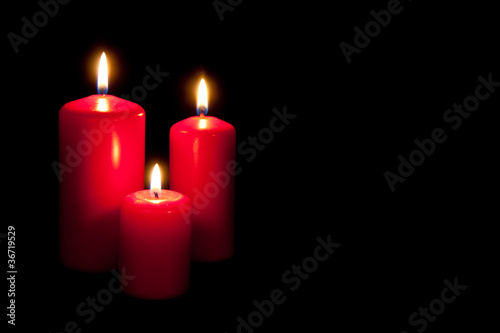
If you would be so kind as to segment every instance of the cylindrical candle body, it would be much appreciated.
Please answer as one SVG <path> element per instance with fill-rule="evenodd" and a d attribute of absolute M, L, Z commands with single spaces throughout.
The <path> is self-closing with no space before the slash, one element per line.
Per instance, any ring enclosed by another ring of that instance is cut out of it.
<path fill-rule="evenodd" d="M 121 211 L 119 265 L 121 271 L 133 277 L 124 288 L 125 293 L 136 297 L 148 299 L 165 299 L 178 296 L 188 290 L 189 283 L 191 239 L 192 227 L 190 219 L 191 211 L 191 202 L 189 198 L 175 191 L 163 190 L 157 199 L 151 195 L 149 189 L 130 194 L 123 199 Z"/>
<path fill-rule="evenodd" d="M 59 111 L 59 155 L 60 171 L 59 175 L 60 229 L 60 258 L 63 264 L 75 270 L 100 272 L 112 270 L 118 266 L 119 215 L 121 201 L 125 195 L 144 188 L 145 132 L 145 112 L 139 105 L 111 95 L 94 95 L 65 104 Z"/>
<path fill-rule="evenodd" d="M 233 126 L 215 117 L 205 116 L 194 116 L 174 124 L 170 131 L 170 188 L 186 195 L 191 198 L 193 206 L 193 213 L 192 218 L 193 230 L 192 260 L 205 262 L 225 260 L 234 254 L 234 188 L 235 130 Z"/>

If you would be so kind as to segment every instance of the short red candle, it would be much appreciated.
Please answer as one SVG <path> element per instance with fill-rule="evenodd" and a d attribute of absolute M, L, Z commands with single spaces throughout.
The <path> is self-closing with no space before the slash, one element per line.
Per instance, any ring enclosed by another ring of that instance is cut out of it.
<path fill-rule="evenodd" d="M 232 256 L 234 252 L 234 200 L 235 130 L 232 125 L 215 117 L 205 116 L 207 105 L 206 100 L 202 106 L 198 100 L 198 110 L 203 109 L 199 116 L 194 116 L 181 121 L 173 125 L 170 130 L 170 188 L 186 195 L 191 198 L 193 207 L 192 220 L 193 226 L 192 257 L 194 261 L 206 262 L 223 260 Z M 203 79 L 200 87 L 205 85 Z"/>
<path fill-rule="evenodd" d="M 63 264 L 73 269 L 93 272 L 110 271 L 118 266 L 119 215 L 121 201 L 125 195 L 144 187 L 145 131 L 145 111 L 139 105 L 111 95 L 98 94 L 67 103 L 59 110 L 59 159 L 60 245 L 60 258 Z"/>
<path fill-rule="evenodd" d="M 123 289 L 128 295 L 146 299 L 165 299 L 182 295 L 189 287 L 191 236 L 192 228 L 190 219 L 191 209 L 191 202 L 188 197 L 175 191 L 165 190 L 157 190 L 155 195 L 149 190 L 143 190 L 128 195 L 123 199 L 121 210 L 119 266 L 128 275 L 135 276 Z"/>

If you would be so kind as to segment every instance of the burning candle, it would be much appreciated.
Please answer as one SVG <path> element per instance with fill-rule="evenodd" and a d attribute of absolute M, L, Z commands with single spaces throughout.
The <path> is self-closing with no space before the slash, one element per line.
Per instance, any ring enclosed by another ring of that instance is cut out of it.
<path fill-rule="evenodd" d="M 143 190 L 127 195 L 123 200 L 121 207 L 120 242 L 119 261 L 120 271 L 126 271 L 128 275 L 135 276 L 123 289 L 127 294 L 144 299 L 166 299 L 181 295 L 189 288 L 191 237 L 192 228 L 190 219 L 191 211 L 191 201 L 187 196 L 170 190 L 162 190 L 158 164 L 156 164 L 153 171 L 150 190 Z"/>
<path fill-rule="evenodd" d="M 75 270 L 100 272 L 115 269 L 118 264 L 119 217 L 121 202 L 124 196 L 143 187 L 145 148 L 145 111 L 139 105 L 111 95 L 107 95 L 107 64 L 104 52 L 99 66 L 98 85 L 98 94 L 66 103 L 59 111 L 59 181 L 60 221 L 59 225 L 60 237 L 60 258 L 63 264 Z"/>
<path fill-rule="evenodd" d="M 233 126 L 215 117 L 207 116 L 208 108 L 208 97 L 205 82 L 202 78 L 198 91 L 197 116 L 190 117 L 173 125 L 170 130 L 170 188 L 191 197 L 193 208 L 192 212 L 193 234 L 192 260 L 205 262 L 225 260 L 234 254 L 234 192 L 235 146 L 235 130 Z"/>

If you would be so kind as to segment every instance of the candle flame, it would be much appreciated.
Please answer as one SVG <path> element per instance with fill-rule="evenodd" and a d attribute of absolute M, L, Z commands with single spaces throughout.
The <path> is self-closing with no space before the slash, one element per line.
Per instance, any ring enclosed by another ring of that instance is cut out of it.
<path fill-rule="evenodd" d="M 152 197 L 157 197 L 161 195 L 161 179 L 160 170 L 158 164 L 156 163 L 153 170 L 152 176 L 150 189 L 150 193 Z"/>
<path fill-rule="evenodd" d="M 100 94 L 104 95 L 107 93 L 108 89 L 108 72 L 106 56 L 104 52 L 103 52 L 101 56 L 100 61 L 98 72 L 98 77 L 97 86 L 98 94 Z"/>
<path fill-rule="evenodd" d="M 207 88 L 205 82 L 206 81 L 202 78 L 200 82 L 199 88 L 198 91 L 197 110 L 197 114 L 199 115 L 201 114 L 206 115 L 208 112 L 208 103 Z"/>

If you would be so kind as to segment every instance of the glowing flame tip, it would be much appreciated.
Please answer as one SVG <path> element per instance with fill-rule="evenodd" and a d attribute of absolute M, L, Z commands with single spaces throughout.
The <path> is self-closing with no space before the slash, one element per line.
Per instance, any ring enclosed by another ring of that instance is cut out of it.
<path fill-rule="evenodd" d="M 151 182 L 150 190 L 150 194 L 152 197 L 156 197 L 156 198 L 161 195 L 161 179 L 160 170 L 158 164 L 156 163 L 154 167 Z"/>
<path fill-rule="evenodd" d="M 208 112 L 208 102 L 207 89 L 206 84 L 204 79 L 202 78 L 199 86 L 198 93 L 197 110 L 197 114 L 199 115 L 201 114 L 206 115 Z"/>
<path fill-rule="evenodd" d="M 99 66 L 98 73 L 97 88 L 98 94 L 100 94 L 104 95 L 107 93 L 108 89 L 108 73 L 106 56 L 104 52 L 103 52 L 101 56 Z"/>

